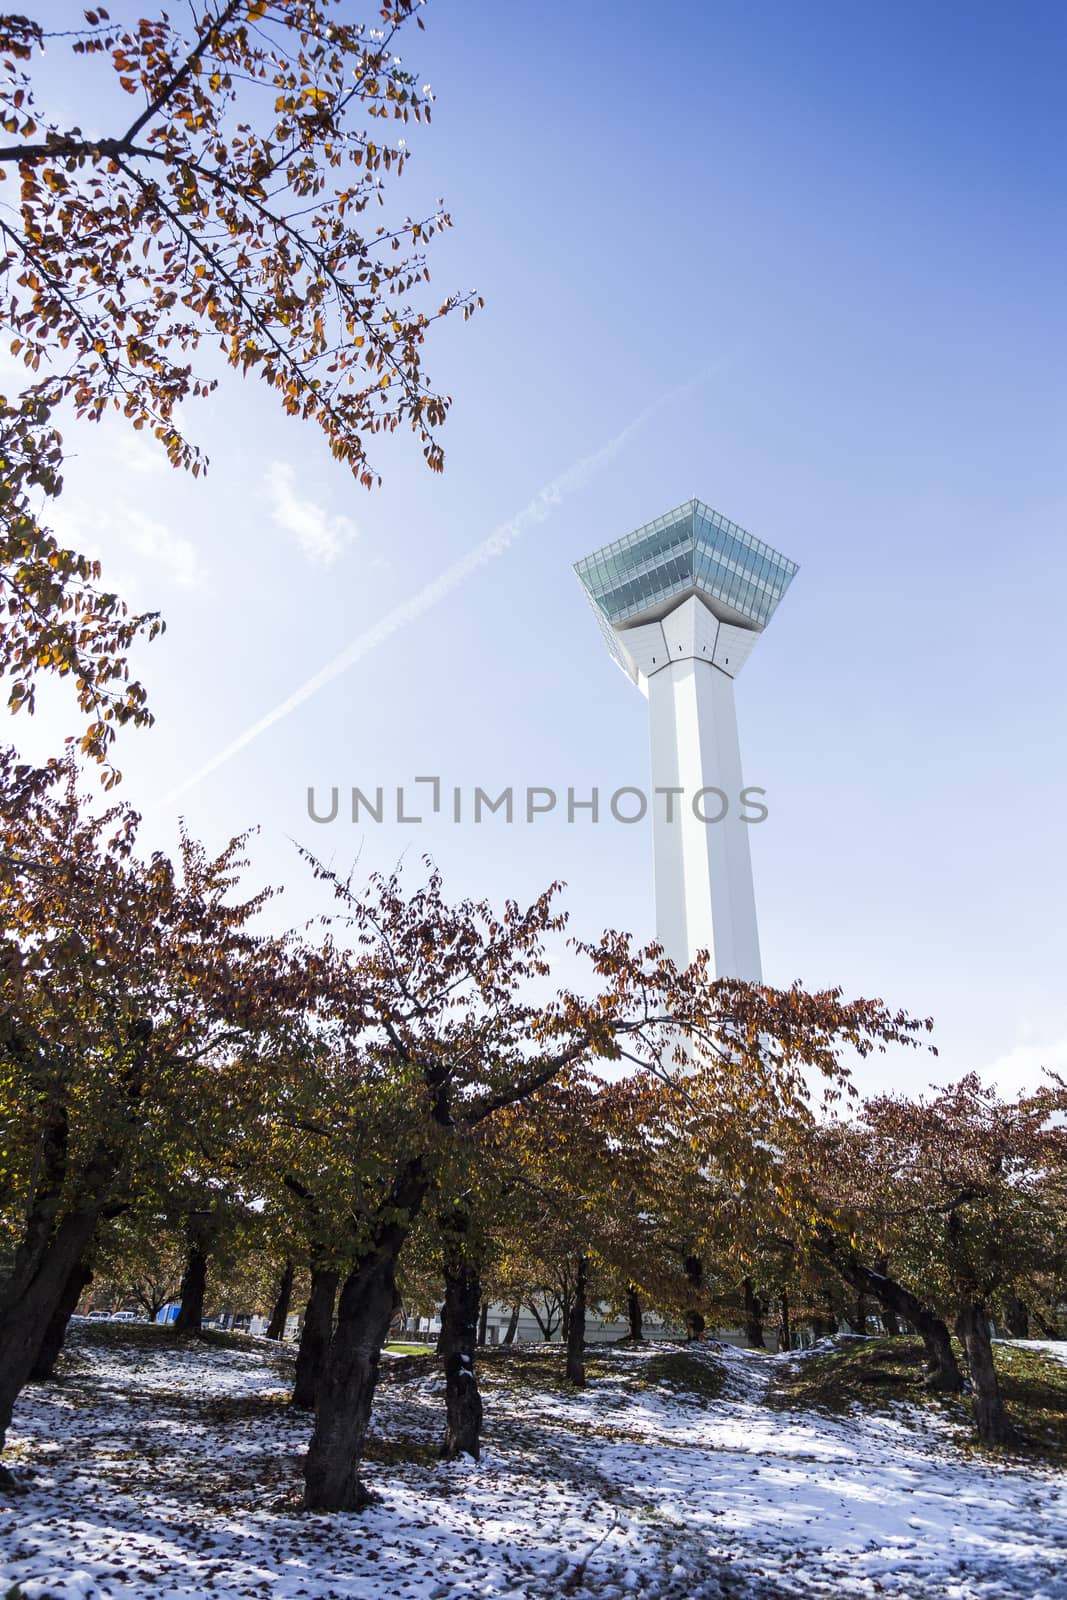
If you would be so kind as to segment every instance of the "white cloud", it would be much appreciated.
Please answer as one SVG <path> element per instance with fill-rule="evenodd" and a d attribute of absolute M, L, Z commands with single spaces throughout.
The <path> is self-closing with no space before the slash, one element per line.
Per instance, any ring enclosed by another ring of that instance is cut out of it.
<path fill-rule="evenodd" d="M 207 575 L 197 551 L 191 542 L 133 508 L 127 507 L 122 511 L 127 524 L 125 542 L 136 555 L 161 567 L 169 580 L 179 587 L 188 590 L 202 587 Z"/>
<path fill-rule="evenodd" d="M 126 503 L 89 505 L 64 495 L 46 515 L 46 525 L 51 525 L 61 543 L 102 564 L 100 588 L 118 594 L 131 611 L 165 609 L 168 590 L 203 590 L 211 574 L 193 543 L 137 508 Z"/>
<path fill-rule="evenodd" d="M 991 1063 L 980 1075 L 987 1081 L 992 1081 L 1003 1096 L 1010 1097 L 1025 1091 L 1032 1091 L 1047 1082 L 1041 1069 L 1046 1068 L 1067 1076 L 1067 1035 L 1058 1039 L 1044 1042 L 1024 1040 Z"/>
<path fill-rule="evenodd" d="M 275 462 L 267 473 L 267 491 L 271 501 L 271 513 L 274 523 L 293 538 L 304 556 L 314 565 L 325 567 L 332 565 L 356 536 L 356 527 L 348 517 L 329 512 L 315 501 L 301 497 L 296 491 L 294 470 L 288 464 Z"/>
<path fill-rule="evenodd" d="M 158 441 L 142 432 L 123 431 L 115 436 L 113 450 L 116 460 L 124 470 L 140 475 L 159 475 L 171 469 L 164 447 Z"/>

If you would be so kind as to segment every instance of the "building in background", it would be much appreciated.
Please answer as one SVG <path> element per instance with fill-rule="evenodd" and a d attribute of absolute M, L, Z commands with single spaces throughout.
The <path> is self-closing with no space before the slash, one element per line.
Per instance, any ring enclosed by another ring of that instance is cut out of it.
<path fill-rule="evenodd" d="M 693 499 L 578 562 L 575 568 L 615 661 L 649 701 L 657 938 L 671 959 L 685 967 L 702 948 L 710 951 L 715 975 L 759 981 L 762 975 L 748 832 L 762 809 L 757 795 L 745 800 L 734 698 L 734 681 L 797 571 L 797 565 L 698 500 Z"/>

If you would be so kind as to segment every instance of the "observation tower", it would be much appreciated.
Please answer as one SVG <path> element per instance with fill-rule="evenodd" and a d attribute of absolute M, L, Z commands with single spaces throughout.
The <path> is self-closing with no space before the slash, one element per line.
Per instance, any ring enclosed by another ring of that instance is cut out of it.
<path fill-rule="evenodd" d="M 761 981 L 761 963 L 748 834 L 741 797 L 743 783 L 733 684 L 798 569 L 796 564 L 699 500 L 693 499 L 579 561 L 574 567 L 594 611 L 611 655 L 649 702 L 657 939 L 677 965 L 686 966 L 701 948 L 710 950 L 715 976 Z"/>

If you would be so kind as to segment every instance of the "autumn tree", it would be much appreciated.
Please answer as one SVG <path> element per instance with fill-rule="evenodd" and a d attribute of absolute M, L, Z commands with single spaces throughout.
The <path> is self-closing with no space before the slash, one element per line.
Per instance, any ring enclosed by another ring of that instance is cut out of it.
<path fill-rule="evenodd" d="M 843 1003 L 835 993 L 817 996 L 711 981 L 705 962 L 680 975 L 657 947 L 637 952 L 621 934 L 575 947 L 597 992 L 591 1001 L 569 990 L 544 998 L 553 947 L 565 930 L 551 890 L 525 909 L 509 901 L 500 913 L 485 903 L 447 903 L 437 874 L 408 896 L 395 876 L 361 886 L 315 863 L 339 905 L 324 959 L 331 968 L 320 1018 L 321 1039 L 333 1066 L 323 1082 L 321 1106 L 307 1100 L 298 1118 L 300 1161 L 311 1170 L 350 1230 L 333 1332 L 317 1388 L 315 1426 L 305 1466 L 306 1503 L 314 1509 L 351 1509 L 365 1502 L 359 1456 L 374 1397 L 380 1351 L 396 1306 L 398 1263 L 412 1227 L 433 1196 L 450 1197 L 449 1178 L 495 1118 L 581 1076 L 597 1057 L 658 1081 L 684 1029 L 689 1047 L 673 1077 L 688 1077 L 694 1050 L 706 1060 L 698 1091 L 686 1090 L 678 1105 L 692 1121 L 726 1095 L 741 1121 L 771 1094 L 778 1104 L 802 1100 L 806 1071 L 839 1073 L 843 1045 L 869 1049 L 893 1039 L 911 1041 L 922 1025 L 872 1002 Z M 763 1171 L 764 1155 L 749 1141 L 752 1177 Z M 724 1151 L 736 1135 L 722 1132 Z"/>
<path fill-rule="evenodd" d="M 135 853 L 138 818 L 127 806 L 92 815 L 78 799 L 76 771 L 70 763 L 37 773 L 24 769 L 9 751 L 0 757 L 3 835 L 0 841 L 0 1116 L 2 1120 L 0 1195 L 8 1244 L 0 1280 L 0 1430 L 6 1429 L 14 1401 L 33 1364 L 46 1328 L 105 1219 L 121 1214 L 135 1200 L 168 1194 L 206 1145 L 233 1141 L 244 1107 L 263 1090 L 258 1070 L 291 1015 L 299 1018 L 304 977 L 282 940 L 255 933 L 250 926 L 266 896 L 235 897 L 243 841 L 235 840 L 216 858 L 185 837 L 177 865 L 160 853 L 143 862 Z"/>
<path fill-rule="evenodd" d="M 524 911 L 511 902 L 499 916 L 486 905 L 445 903 L 437 875 L 408 897 L 395 879 L 376 880 L 364 891 L 320 868 L 342 905 L 333 962 L 331 1014 L 323 1019 L 335 1065 L 319 1107 L 306 1106 L 300 1121 L 304 1139 L 320 1143 L 320 1181 L 330 1196 L 340 1176 L 349 1176 L 343 1211 L 352 1220 L 336 1322 L 318 1385 L 315 1427 L 305 1469 L 307 1504 L 320 1509 L 352 1508 L 366 1499 L 358 1474 L 361 1445 L 371 1408 L 380 1353 L 396 1303 L 396 1268 L 404 1244 L 452 1150 L 498 1110 L 528 1096 L 579 1058 L 588 1045 L 585 1015 L 567 995 L 548 1008 L 534 1003 L 524 991 L 548 975 L 543 941 L 562 927 L 548 894 Z"/>
<path fill-rule="evenodd" d="M 808 1186 L 791 1161 L 790 1149 L 810 1136 L 821 1108 L 834 1105 L 849 1088 L 848 1059 L 855 1052 L 862 1057 L 896 1043 L 918 1044 L 930 1021 L 903 1026 L 878 1002 L 845 1002 L 837 990 L 816 994 L 718 983 L 713 988 L 720 1005 L 728 995 L 759 1035 L 741 1042 L 731 1029 L 729 1005 L 700 1050 L 683 1052 L 671 1071 L 642 1071 L 606 1088 L 598 1100 L 612 1177 L 598 1237 L 597 1253 L 696 1338 L 711 1326 L 743 1326 L 750 1345 L 766 1346 L 765 1319 L 792 1266 L 793 1238 L 810 1227 L 812 1211 Z"/>
<path fill-rule="evenodd" d="M 927 1099 L 885 1095 L 867 1099 L 853 1125 L 824 1132 L 822 1158 L 811 1167 L 837 1205 L 837 1229 L 821 1238 L 822 1253 L 850 1280 L 914 1323 L 929 1343 L 932 1332 L 941 1346 L 949 1343 L 946 1322 L 958 1329 L 970 1373 L 976 1432 L 985 1444 L 1011 1444 L 1019 1437 L 1002 1403 L 989 1334 L 996 1304 L 1005 1293 L 1026 1289 L 1034 1274 L 1067 1257 L 1063 1210 L 1067 1138 L 1061 1119 L 1067 1096 L 1062 1083 L 1051 1078 L 1045 1088 L 1005 1102 L 973 1073 Z M 937 1359 L 954 1367 L 954 1358 L 943 1354 Z"/>
<path fill-rule="evenodd" d="M 101 1230 L 94 1259 L 94 1292 L 101 1291 L 110 1303 L 135 1302 L 149 1321 L 155 1322 L 165 1306 L 178 1299 L 187 1256 L 178 1230 L 161 1214 L 138 1214 L 126 1211 Z"/>
<path fill-rule="evenodd" d="M 9 193 L 0 213 L 0 268 L 10 349 L 27 367 L 24 390 L 0 401 L 0 580 L 4 593 L 0 666 L 11 678 L 10 705 L 33 707 L 35 675 L 51 670 L 71 680 L 88 723 L 81 745 L 104 759 L 118 724 L 150 720 L 141 685 L 129 681 L 125 657 L 136 635 L 159 630 L 156 615 L 133 617 L 101 585 L 98 565 L 63 546 L 39 519 L 39 499 L 60 493 L 63 412 L 94 422 L 112 410 L 157 439 L 173 465 L 199 472 L 206 461 L 179 421 L 179 406 L 213 392 L 225 367 L 257 377 L 275 392 L 285 413 L 320 426 L 333 456 L 367 486 L 377 481 L 369 441 L 384 431 L 410 427 L 433 471 L 443 465 L 438 433 L 450 403 L 425 376 L 422 352 L 431 324 L 455 311 L 466 317 L 478 302 L 469 294 L 430 299 L 426 246 L 450 220 L 440 203 L 412 218 L 385 207 L 410 155 L 401 130 L 429 119 L 432 95 L 397 53 L 401 34 L 418 15 L 421 0 L 387 0 L 372 23 L 354 22 L 342 0 L 195 0 L 188 6 L 121 21 L 100 6 L 84 12 L 84 26 L 51 33 L 32 17 L 0 13 L 0 118 L 10 142 L 0 147 L 0 175 Z M 66 88 L 94 133 L 50 115 L 38 91 L 38 61 L 45 48 L 70 53 Z"/>

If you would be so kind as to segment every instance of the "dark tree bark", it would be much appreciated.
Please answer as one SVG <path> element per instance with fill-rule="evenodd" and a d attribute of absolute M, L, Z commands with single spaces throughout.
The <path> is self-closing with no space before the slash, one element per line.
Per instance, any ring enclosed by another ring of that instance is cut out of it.
<path fill-rule="evenodd" d="M 521 1301 L 517 1300 L 513 1305 L 502 1343 L 506 1345 L 514 1344 L 517 1332 L 521 1310 Z"/>
<path fill-rule="evenodd" d="M 181 1283 L 179 1313 L 173 1324 L 176 1335 L 189 1335 L 201 1333 L 207 1280 L 208 1248 L 203 1230 L 195 1226 L 190 1231 L 185 1271 Z"/>
<path fill-rule="evenodd" d="M 46 1381 L 51 1379 L 64 1342 L 69 1322 L 85 1289 L 93 1279 L 92 1263 L 85 1257 L 81 1257 L 72 1268 L 55 1309 L 49 1321 L 30 1374 L 30 1381 Z"/>
<path fill-rule="evenodd" d="M 1064 1338 L 1064 1330 L 1061 1325 L 1046 1318 L 1039 1307 L 1034 1307 L 1032 1313 L 1033 1319 L 1037 1326 L 1042 1337 L 1048 1339 L 1059 1340 Z"/>
<path fill-rule="evenodd" d="M 559 1323 L 553 1314 L 552 1306 L 546 1295 L 543 1317 L 536 1301 L 536 1297 L 532 1297 L 526 1302 L 536 1322 L 545 1342 L 551 1342 Z"/>
<path fill-rule="evenodd" d="M 858 1290 L 854 1310 L 848 1318 L 849 1324 L 853 1332 L 859 1335 L 866 1335 L 867 1309 L 863 1290 Z"/>
<path fill-rule="evenodd" d="M 1014 1339 L 1028 1340 L 1030 1336 L 1030 1322 L 1028 1308 L 1016 1295 L 1012 1295 L 1005 1302 L 1003 1319 L 1006 1332 Z"/>
<path fill-rule="evenodd" d="M 73 1188 L 77 1199 L 69 1199 L 69 1122 L 66 1107 L 60 1104 L 45 1126 L 39 1143 L 36 1181 L 10 1271 L 0 1278 L 0 1445 L 2 1449 L 17 1396 L 29 1377 L 72 1272 L 80 1258 L 87 1256 L 103 1215 L 116 1215 L 123 1207 L 114 1205 L 111 1192 L 126 1157 L 122 1142 L 102 1137 L 95 1142 Z M 132 1025 L 133 1059 L 123 1078 L 125 1103 L 119 1127 L 128 1127 L 136 1118 L 142 1087 L 145 1055 L 152 1032 L 151 1021 Z M 0 1466 L 0 1486 L 12 1482 L 10 1473 Z"/>
<path fill-rule="evenodd" d="M 778 1346 L 780 1350 L 788 1350 L 792 1348 L 792 1331 L 790 1317 L 790 1305 L 787 1291 L 783 1288 L 778 1292 L 779 1312 Z"/>
<path fill-rule="evenodd" d="M 898 1337 L 901 1333 L 901 1321 L 894 1310 L 883 1304 L 880 1308 L 881 1319 L 886 1335 L 892 1337 Z M 884 1255 L 875 1259 L 872 1269 L 883 1276 L 889 1275 L 888 1258 Z"/>
<path fill-rule="evenodd" d="M 0 1448 L 4 1441 L 17 1396 L 30 1375 L 75 1266 L 90 1250 L 104 1207 L 102 1196 L 121 1162 L 121 1154 L 101 1140 L 88 1163 L 78 1188 L 85 1199 L 62 1214 L 68 1171 L 69 1124 L 66 1109 L 60 1105 L 42 1133 L 38 1156 L 38 1176 L 10 1271 L 0 1281 Z M 8 1476 L 0 1468 L 0 1482 Z"/>
<path fill-rule="evenodd" d="M 629 1323 L 629 1338 L 636 1342 L 643 1341 L 643 1320 L 641 1298 L 635 1285 L 631 1283 L 627 1290 L 627 1315 Z"/>
<path fill-rule="evenodd" d="M 967 1301 L 961 1310 L 958 1325 L 965 1349 L 972 1387 L 972 1409 L 979 1440 L 986 1445 L 1012 1446 L 1021 1443 L 1021 1436 L 1005 1411 L 993 1361 L 988 1309 L 982 1301 Z"/>
<path fill-rule="evenodd" d="M 32 1371 L 50 1323 L 74 1268 L 91 1243 L 99 1222 L 98 1212 L 73 1211 L 64 1216 L 32 1270 L 24 1275 L 13 1273 L 7 1288 L 20 1281 L 21 1294 L 5 1293 L 0 1301 L 0 1445 L 4 1439 L 18 1395 Z"/>
<path fill-rule="evenodd" d="M 744 1320 L 746 1341 L 751 1348 L 765 1349 L 766 1345 L 763 1322 L 763 1317 L 766 1309 L 764 1300 L 756 1294 L 751 1277 L 747 1276 L 742 1281 L 744 1300 Z"/>
<path fill-rule="evenodd" d="M 583 1253 L 577 1259 L 573 1293 L 568 1326 L 566 1364 L 566 1378 L 575 1386 L 584 1387 L 586 1383 L 584 1353 L 586 1322 L 586 1298 L 588 1267 L 588 1257 Z"/>
<path fill-rule="evenodd" d="M 486 1347 L 488 1336 L 488 1320 L 490 1308 L 489 1300 L 484 1300 L 481 1305 L 478 1327 L 477 1345 L 481 1348 Z"/>
<path fill-rule="evenodd" d="M 312 1510 L 358 1510 L 371 1498 L 359 1475 L 362 1447 L 372 1408 L 382 1346 L 386 1338 L 395 1305 L 395 1273 L 400 1252 L 431 1184 L 426 1157 L 417 1157 L 399 1173 L 379 1211 L 371 1242 L 349 1273 L 341 1290 L 336 1326 L 322 1368 L 316 1399 L 315 1424 L 305 1463 L 305 1505 Z"/>
<path fill-rule="evenodd" d="M 444 1358 L 446 1382 L 446 1434 L 442 1449 L 443 1459 L 453 1459 L 463 1454 L 478 1460 L 483 1410 L 474 1366 L 481 1298 L 480 1270 L 471 1235 L 471 1216 L 465 1207 L 456 1204 L 440 1218 L 445 1278 L 445 1295 L 438 1352 Z"/>
<path fill-rule="evenodd" d="M 916 1306 L 911 1319 L 927 1350 L 927 1387 L 948 1392 L 960 1392 L 963 1387 L 963 1381 L 951 1342 L 949 1332 L 944 1322 L 921 1306 Z"/>
<path fill-rule="evenodd" d="M 279 1341 L 283 1338 L 289 1313 L 294 1277 L 294 1265 L 291 1259 L 287 1259 L 284 1265 L 275 1302 L 265 1336 L 269 1339 Z"/>
<path fill-rule="evenodd" d="M 925 1345 L 928 1359 L 926 1383 L 928 1387 L 957 1393 L 963 1389 L 963 1379 L 952 1348 L 950 1334 L 943 1320 L 930 1311 L 917 1297 L 892 1278 L 868 1267 L 838 1238 L 824 1233 L 816 1244 L 817 1251 L 834 1266 L 845 1280 L 857 1288 L 862 1287 L 885 1308 L 912 1323 Z"/>
<path fill-rule="evenodd" d="M 689 1255 L 684 1259 L 683 1267 L 690 1291 L 690 1303 L 685 1313 L 684 1319 L 688 1337 L 691 1341 L 700 1339 L 704 1334 L 706 1326 L 705 1318 L 699 1308 L 704 1288 L 704 1271 L 702 1259 L 695 1255 Z"/>
<path fill-rule="evenodd" d="M 297 1355 L 292 1403 L 296 1408 L 314 1408 L 320 1375 L 332 1335 L 334 1308 L 340 1275 L 335 1269 L 312 1267 L 309 1299 L 306 1306 Z"/>

